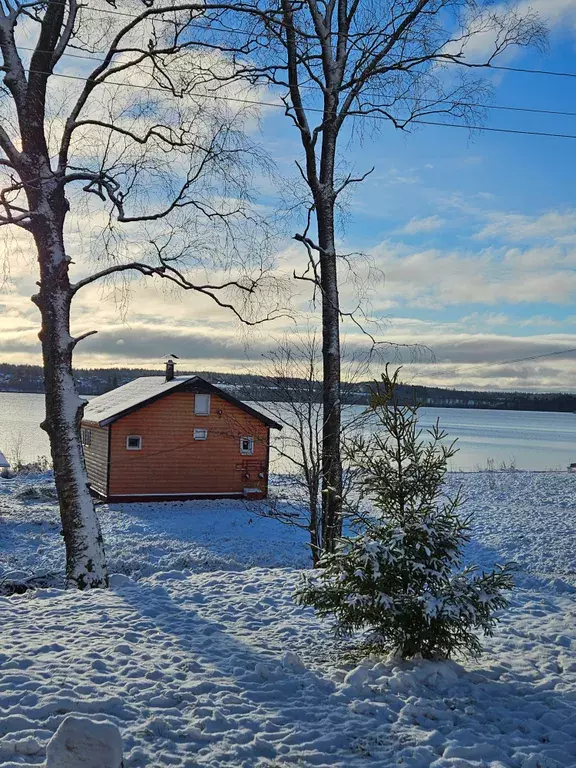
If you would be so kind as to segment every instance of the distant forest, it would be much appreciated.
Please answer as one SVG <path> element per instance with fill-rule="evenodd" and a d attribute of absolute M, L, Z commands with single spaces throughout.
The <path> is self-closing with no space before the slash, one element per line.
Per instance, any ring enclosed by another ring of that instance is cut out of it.
<path fill-rule="evenodd" d="M 414 385 L 403 385 L 400 389 L 400 397 L 406 402 L 416 402 L 434 407 L 569 412 L 576 412 L 576 395 L 568 393 L 540 393 L 469 391 Z M 268 378 L 263 376 L 205 371 L 178 371 L 179 374 L 193 374 L 198 375 L 244 399 L 259 401 L 271 401 L 282 399 Z M 86 395 L 96 395 L 104 393 L 141 376 L 162 375 L 159 370 L 128 368 L 107 369 L 76 369 L 75 373 L 80 393 Z M 0 392 L 44 393 L 42 370 L 39 366 L 0 364 Z M 367 404 L 372 382 L 366 382 L 345 387 L 344 399 L 347 404 Z M 290 384 L 295 391 L 299 391 L 299 382 L 295 380 Z M 320 399 L 321 383 L 318 387 L 318 399 Z"/>

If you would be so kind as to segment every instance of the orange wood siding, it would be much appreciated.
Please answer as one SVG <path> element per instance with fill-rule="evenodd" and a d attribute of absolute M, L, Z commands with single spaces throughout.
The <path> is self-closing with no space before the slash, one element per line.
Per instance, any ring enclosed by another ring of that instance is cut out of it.
<path fill-rule="evenodd" d="M 260 478 L 258 473 L 266 471 L 269 431 L 267 426 L 256 418 L 216 395 L 211 395 L 210 416 L 194 415 L 194 394 L 190 392 L 175 392 L 117 420 L 111 426 L 111 462 L 109 495 L 222 494 L 242 493 L 245 488 L 259 488 L 266 493 L 267 477 Z M 243 435 L 254 438 L 254 453 L 250 457 L 240 454 L 240 439 Z M 137 451 L 126 450 L 126 438 L 132 435 L 142 436 L 142 449 Z M 208 430 L 207 440 L 194 440 L 194 428 Z"/>
<path fill-rule="evenodd" d="M 91 434 L 91 444 L 83 447 L 86 467 L 90 484 L 93 489 L 104 497 L 108 493 L 107 484 L 108 446 L 109 427 L 103 427 L 93 426 L 87 423 L 82 423 L 82 429 L 90 430 Z"/>

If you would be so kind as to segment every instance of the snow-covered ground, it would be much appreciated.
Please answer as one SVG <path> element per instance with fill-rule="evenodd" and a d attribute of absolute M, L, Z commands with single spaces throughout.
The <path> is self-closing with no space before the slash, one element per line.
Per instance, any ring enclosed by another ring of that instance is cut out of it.
<path fill-rule="evenodd" d="M 449 486 L 463 483 L 468 511 L 475 512 L 474 537 L 467 556 L 485 566 L 511 559 L 519 561 L 518 586 L 494 638 L 486 639 L 486 652 L 478 661 L 401 663 L 393 659 L 369 658 L 356 666 L 337 659 L 328 624 L 317 620 L 312 611 L 295 606 L 290 595 L 307 557 L 303 535 L 274 521 L 260 518 L 240 502 L 224 501 L 158 505 L 118 505 L 99 508 L 114 578 L 111 590 L 88 594 L 50 588 L 0 600 L 0 766 L 42 766 L 46 743 L 68 712 L 117 724 L 123 736 L 126 768 L 177 766 L 245 767 L 316 766 L 374 766 L 417 768 L 555 768 L 576 765 L 576 478 L 568 473 L 517 473 L 450 475 Z M 0 567 L 2 571 L 59 572 L 63 563 L 62 538 L 48 476 L 0 482 Z"/>

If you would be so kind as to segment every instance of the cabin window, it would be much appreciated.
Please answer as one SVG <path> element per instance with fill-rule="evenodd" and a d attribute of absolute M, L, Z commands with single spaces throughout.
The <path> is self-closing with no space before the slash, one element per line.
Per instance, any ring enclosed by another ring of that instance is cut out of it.
<path fill-rule="evenodd" d="M 242 437 L 240 440 L 240 453 L 244 455 L 253 455 L 254 451 L 254 439 L 250 437 Z"/>
<path fill-rule="evenodd" d="M 82 429 L 81 432 L 81 441 L 83 446 L 90 446 L 92 441 L 92 434 L 91 430 L 87 429 Z"/>
<path fill-rule="evenodd" d="M 127 436 L 126 441 L 126 449 L 134 451 L 137 450 L 141 450 L 142 446 L 142 437 L 133 435 L 131 436 Z"/>
<path fill-rule="evenodd" d="M 194 439 L 197 440 L 205 440 L 207 439 L 208 431 L 207 429 L 194 429 Z"/>
<path fill-rule="evenodd" d="M 210 415 L 210 394 L 195 394 L 195 402 L 194 411 L 195 415 Z"/>

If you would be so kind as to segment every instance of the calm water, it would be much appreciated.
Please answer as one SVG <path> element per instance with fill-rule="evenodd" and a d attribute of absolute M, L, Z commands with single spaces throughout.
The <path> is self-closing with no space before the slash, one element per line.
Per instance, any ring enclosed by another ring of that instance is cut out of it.
<path fill-rule="evenodd" d="M 518 469 L 565 469 L 568 464 L 576 461 L 576 414 L 557 413 L 422 408 L 421 413 L 422 427 L 430 426 L 438 419 L 451 438 L 458 438 L 459 453 L 453 458 L 451 468 L 469 471 L 486 467 L 488 459 L 493 459 L 496 465 L 514 463 Z M 0 393 L 0 449 L 10 458 L 19 448 L 23 460 L 28 461 L 49 453 L 48 439 L 39 426 L 43 418 L 43 399 L 42 395 Z"/>

